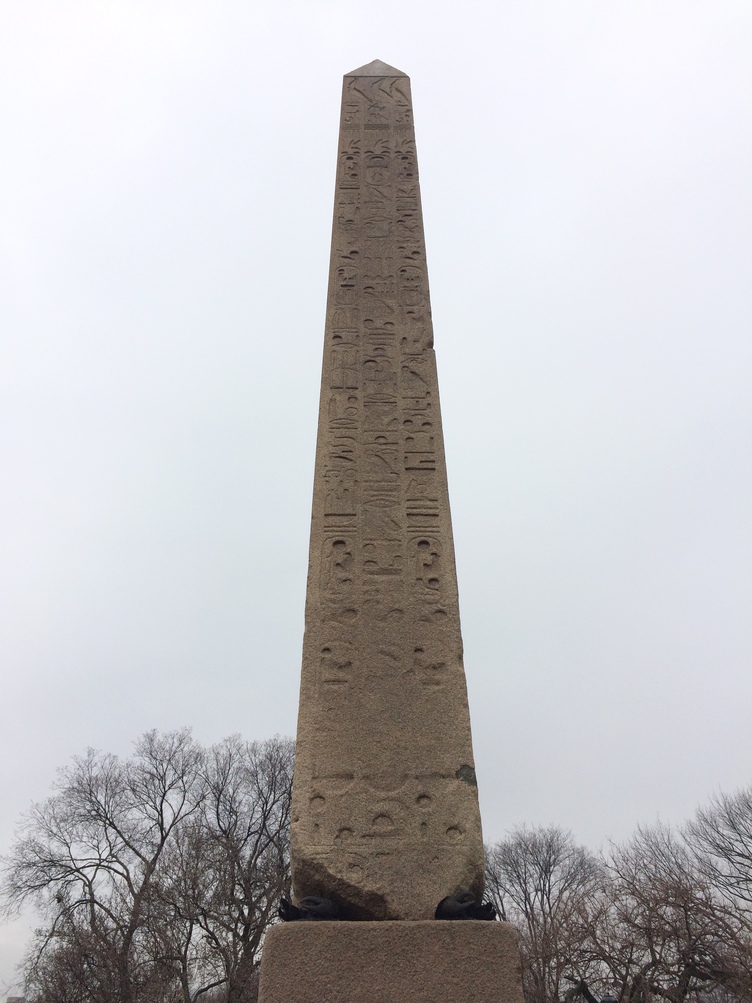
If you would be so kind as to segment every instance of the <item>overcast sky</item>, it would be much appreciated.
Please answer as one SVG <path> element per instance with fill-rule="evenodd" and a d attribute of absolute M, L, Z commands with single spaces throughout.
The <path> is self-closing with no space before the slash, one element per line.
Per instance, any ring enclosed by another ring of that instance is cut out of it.
<path fill-rule="evenodd" d="M 412 85 L 474 741 L 486 838 L 497 839 L 515 825 L 558 823 L 594 849 L 658 818 L 679 823 L 716 790 L 732 790 L 752 780 L 752 3 L 735 0 L 383 0 L 367 5 L 331 0 L 0 0 L 0 440 L 1 849 L 7 852 L 19 813 L 48 794 L 56 769 L 90 746 L 126 755 L 142 731 L 190 725 L 206 744 L 238 731 L 248 739 L 295 733 L 316 421 L 342 74 L 377 57 L 409 73 Z M 27 921 L 0 929 L 0 994 L 9 988 L 29 929 Z"/>

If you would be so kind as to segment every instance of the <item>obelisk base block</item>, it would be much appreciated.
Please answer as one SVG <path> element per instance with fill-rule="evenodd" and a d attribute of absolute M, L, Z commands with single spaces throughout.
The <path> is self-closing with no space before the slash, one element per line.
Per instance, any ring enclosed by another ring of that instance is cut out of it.
<path fill-rule="evenodd" d="M 264 945 L 260 973 L 259 1003 L 435 1003 L 442 1000 L 461 1000 L 465 1003 L 523 1003 L 520 957 L 515 928 L 509 923 L 478 921 L 416 921 L 338 922 L 304 921 L 276 926 L 268 932 Z"/>

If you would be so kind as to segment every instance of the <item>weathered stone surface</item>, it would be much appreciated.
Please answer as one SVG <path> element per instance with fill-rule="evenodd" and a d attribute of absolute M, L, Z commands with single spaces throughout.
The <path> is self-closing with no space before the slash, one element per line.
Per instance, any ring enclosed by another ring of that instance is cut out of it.
<path fill-rule="evenodd" d="M 432 329 L 409 78 L 377 60 L 344 78 L 314 493 L 292 821 L 293 880 L 295 896 L 316 895 L 335 900 L 351 918 L 429 920 L 442 897 L 467 888 L 481 898 L 483 853 L 462 653 L 454 557 Z"/>
<path fill-rule="evenodd" d="M 261 967 L 259 1003 L 436 1003 L 443 1000 L 460 1000 L 466 1003 L 523 1003 L 517 933 L 510 924 L 493 922 L 436 922 L 296 923 L 274 928 L 267 934 Z"/>

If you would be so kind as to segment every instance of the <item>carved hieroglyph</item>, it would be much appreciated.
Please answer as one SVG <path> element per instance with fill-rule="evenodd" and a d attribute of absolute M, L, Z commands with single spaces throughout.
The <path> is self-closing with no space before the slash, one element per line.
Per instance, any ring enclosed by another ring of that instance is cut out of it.
<path fill-rule="evenodd" d="M 314 493 L 292 823 L 293 884 L 296 896 L 317 895 L 335 899 L 353 919 L 427 919 L 444 896 L 465 889 L 482 892 L 483 852 L 462 653 L 456 579 L 433 340 L 409 77 L 377 60 L 344 78 Z"/>

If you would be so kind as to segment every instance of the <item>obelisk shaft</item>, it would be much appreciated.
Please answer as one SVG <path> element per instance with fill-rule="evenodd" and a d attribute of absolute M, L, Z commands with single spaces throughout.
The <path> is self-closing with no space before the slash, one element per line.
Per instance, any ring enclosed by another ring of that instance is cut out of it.
<path fill-rule="evenodd" d="M 427 919 L 444 896 L 467 888 L 480 895 L 483 869 L 482 843 L 463 664 L 456 579 L 430 309 L 409 78 L 378 61 L 345 76 L 344 81 L 316 463 L 292 823 L 293 884 L 296 896 L 316 895 L 336 900 L 348 917 L 367 919 Z"/>

